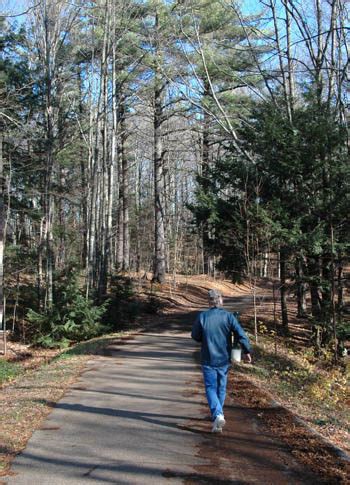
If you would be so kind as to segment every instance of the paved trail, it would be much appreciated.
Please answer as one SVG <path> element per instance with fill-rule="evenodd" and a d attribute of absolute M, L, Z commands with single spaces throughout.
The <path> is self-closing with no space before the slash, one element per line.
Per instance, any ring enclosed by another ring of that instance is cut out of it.
<path fill-rule="evenodd" d="M 231 423 L 237 423 L 219 436 L 209 434 L 208 412 L 201 392 L 193 393 L 200 378 L 199 369 L 194 357 L 196 347 L 189 337 L 188 329 L 178 320 L 166 325 L 167 330 L 143 333 L 123 345 L 117 343 L 108 349 L 107 355 L 93 357 L 79 380 L 56 406 L 42 428 L 34 433 L 23 453 L 17 457 L 12 466 L 13 476 L 7 478 L 5 483 L 19 485 L 128 484 L 190 484 L 194 483 L 213 484 L 307 484 L 314 483 L 283 445 L 262 430 L 254 412 L 228 403 L 226 416 Z"/>

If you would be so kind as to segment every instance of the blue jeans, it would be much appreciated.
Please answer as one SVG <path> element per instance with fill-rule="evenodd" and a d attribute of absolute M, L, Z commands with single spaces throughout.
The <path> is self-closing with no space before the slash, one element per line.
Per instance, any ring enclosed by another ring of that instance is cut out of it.
<path fill-rule="evenodd" d="M 227 383 L 228 373 L 230 366 L 229 364 L 223 366 L 217 367 L 205 365 L 202 365 L 202 369 L 206 395 L 211 414 L 213 421 L 219 414 L 223 414 L 223 408 L 226 395 L 226 389 Z"/>

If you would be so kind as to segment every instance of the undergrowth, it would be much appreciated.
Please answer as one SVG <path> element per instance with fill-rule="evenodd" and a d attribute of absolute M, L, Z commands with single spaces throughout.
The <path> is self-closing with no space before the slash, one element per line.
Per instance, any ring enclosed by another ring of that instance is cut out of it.
<path fill-rule="evenodd" d="M 22 370 L 21 366 L 18 364 L 9 362 L 4 360 L 0 360 L 0 386 L 4 383 L 8 381 L 12 380 L 21 374 Z"/>
<path fill-rule="evenodd" d="M 275 353 L 275 343 L 273 337 L 265 336 L 259 336 L 259 343 L 253 345 L 253 365 L 239 365 L 239 371 L 256 379 L 264 388 L 273 393 L 276 398 L 284 402 L 294 411 L 302 411 L 303 416 L 307 418 L 314 425 L 329 427 L 336 427 L 345 431 L 349 432 L 346 408 L 346 404 L 349 397 L 347 383 L 349 375 L 349 370 L 345 363 L 336 367 L 332 365 L 327 366 L 327 362 L 316 359 L 311 349 L 306 349 L 298 351 L 279 344 Z"/>
<path fill-rule="evenodd" d="M 98 303 L 91 299 L 87 299 L 74 274 L 64 274 L 57 279 L 55 287 L 55 303 L 46 310 L 30 308 L 27 313 L 27 318 L 29 325 L 29 339 L 34 345 L 46 348 L 68 348 L 73 344 L 127 328 L 134 324 L 142 314 L 156 314 L 160 307 L 159 300 L 151 295 L 147 298 L 141 299 L 134 287 L 134 281 L 129 277 L 118 275 L 112 277 L 108 293 Z"/>

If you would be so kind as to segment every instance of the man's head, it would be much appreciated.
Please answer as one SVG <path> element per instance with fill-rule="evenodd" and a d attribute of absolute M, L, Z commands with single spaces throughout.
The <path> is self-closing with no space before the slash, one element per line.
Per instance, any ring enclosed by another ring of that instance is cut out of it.
<path fill-rule="evenodd" d="M 221 293 L 217 290 L 216 289 L 212 289 L 208 291 L 209 305 L 212 307 L 218 307 L 223 305 L 223 301 Z"/>

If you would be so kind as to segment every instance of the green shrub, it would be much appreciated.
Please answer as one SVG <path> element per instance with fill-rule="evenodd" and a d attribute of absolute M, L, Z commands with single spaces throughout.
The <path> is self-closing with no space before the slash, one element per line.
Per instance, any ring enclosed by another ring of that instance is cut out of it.
<path fill-rule="evenodd" d="M 102 317 L 106 310 L 108 302 L 106 301 L 103 305 L 95 306 L 92 301 L 84 297 L 74 277 L 70 276 L 64 279 L 56 286 L 55 293 L 55 304 L 44 313 L 41 313 L 30 309 L 27 314 L 27 318 L 32 325 L 34 336 L 33 340 L 35 344 L 50 348 L 57 347 L 66 348 L 72 342 L 87 340 L 102 334 L 108 329 L 100 323 Z"/>
<path fill-rule="evenodd" d="M 137 317 L 141 312 L 142 308 L 140 302 L 138 302 L 136 298 L 132 279 L 128 277 L 118 275 L 111 278 L 109 293 L 109 299 L 104 317 L 104 321 L 111 325 L 112 329 L 118 329 L 125 324 L 135 321 Z"/>
<path fill-rule="evenodd" d="M 148 299 L 145 306 L 145 312 L 151 314 L 158 314 L 162 308 L 163 305 L 162 304 L 159 299 L 152 295 L 149 295 Z"/>
<path fill-rule="evenodd" d="M 128 300 L 132 298 L 135 294 L 132 279 L 128 277 L 124 276 L 116 275 L 111 278 L 110 287 L 110 292 L 113 296 L 118 298 L 120 300 Z"/>

